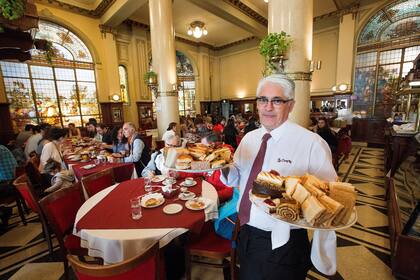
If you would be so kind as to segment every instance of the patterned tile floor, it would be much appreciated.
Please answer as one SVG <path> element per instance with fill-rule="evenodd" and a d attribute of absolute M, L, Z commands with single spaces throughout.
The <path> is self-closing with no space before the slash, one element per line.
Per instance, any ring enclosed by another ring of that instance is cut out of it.
<path fill-rule="evenodd" d="M 383 170 L 384 154 L 382 149 L 354 146 L 351 153 L 350 157 L 341 164 L 339 170 L 339 175 L 342 181 L 349 182 L 356 186 L 359 193 L 356 206 L 359 218 L 357 223 L 351 228 L 337 232 L 337 264 L 338 270 L 335 276 L 327 277 L 313 269 L 309 273 L 306 279 L 331 279 L 336 280 L 343 279 L 350 280 L 355 279 L 359 280 L 376 278 L 382 280 L 393 279 L 390 267 L 390 250 L 387 213 L 386 207 Z M 10 221 L 9 228 L 0 231 L 0 279 L 39 279 L 52 280 L 63 279 L 63 266 L 59 259 L 58 248 L 56 241 L 54 243 L 55 248 L 53 256 L 49 256 L 47 245 L 43 237 L 40 223 L 36 215 L 30 213 L 27 226 L 22 225 L 19 218 L 15 213 Z M 193 266 L 193 279 L 207 280 L 223 279 L 222 272 L 216 269 Z"/>

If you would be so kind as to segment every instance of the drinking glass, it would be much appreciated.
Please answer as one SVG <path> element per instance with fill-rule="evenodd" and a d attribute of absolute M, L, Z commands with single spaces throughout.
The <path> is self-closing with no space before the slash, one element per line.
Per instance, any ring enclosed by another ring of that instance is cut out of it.
<path fill-rule="evenodd" d="M 140 199 L 139 197 L 137 197 L 130 199 L 131 211 L 131 213 L 132 219 L 137 220 L 141 218 L 142 217 L 142 213 Z"/>
<path fill-rule="evenodd" d="M 176 182 L 176 180 L 177 172 L 174 170 L 169 170 L 168 175 L 172 184 Z"/>
<path fill-rule="evenodd" d="M 146 192 L 148 193 L 152 191 L 151 181 L 151 177 L 147 177 L 149 176 L 145 177 L 144 176 L 144 180 L 145 186 L 144 187 Z"/>

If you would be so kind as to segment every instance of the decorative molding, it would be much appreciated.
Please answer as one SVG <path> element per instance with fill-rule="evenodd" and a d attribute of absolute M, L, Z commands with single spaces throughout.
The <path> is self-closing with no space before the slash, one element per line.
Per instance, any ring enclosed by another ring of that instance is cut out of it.
<path fill-rule="evenodd" d="M 92 17 L 95 18 L 100 18 L 111 6 L 116 0 L 102 0 L 100 4 L 93 10 L 91 10 L 83 8 L 70 4 L 62 2 L 58 0 L 36 0 L 39 2 L 44 4 L 51 5 L 61 8 L 70 12 L 72 12 L 86 16 Z"/>
<path fill-rule="evenodd" d="M 420 40 L 420 34 L 408 37 L 403 38 L 399 38 L 395 40 L 391 40 L 383 42 L 379 42 L 372 44 L 357 47 L 357 53 L 365 52 L 370 50 L 374 50 L 388 48 L 398 47 L 409 46 L 417 44 Z"/>
<path fill-rule="evenodd" d="M 355 3 L 355 4 L 349 6 L 345 8 L 338 10 L 325 14 L 315 17 L 314 16 L 313 22 L 316 22 L 327 18 L 334 17 L 341 18 L 343 15 L 350 14 L 350 13 L 354 15 L 359 11 L 360 5 L 359 3 Z"/>
<path fill-rule="evenodd" d="M 219 51 L 219 50 L 223 50 L 229 48 L 233 46 L 239 45 L 252 40 L 256 39 L 258 37 L 252 36 L 237 41 L 220 46 L 216 47 L 214 47 L 214 50 Z"/>
<path fill-rule="evenodd" d="M 300 71 L 296 72 L 287 72 L 285 73 L 290 79 L 295 80 L 308 81 L 312 81 L 312 74 L 311 72 L 307 72 Z"/>
<path fill-rule="evenodd" d="M 265 26 L 268 26 L 268 21 L 265 17 L 261 15 L 245 4 L 243 3 L 239 0 L 222 0 L 225 2 L 231 5 L 249 17 L 253 19 L 259 23 Z"/>
<path fill-rule="evenodd" d="M 99 28 L 102 36 L 104 38 L 106 38 L 106 34 L 108 33 L 113 35 L 113 37 L 114 41 L 118 32 L 117 31 L 117 30 L 111 27 L 105 25 L 99 24 Z"/>

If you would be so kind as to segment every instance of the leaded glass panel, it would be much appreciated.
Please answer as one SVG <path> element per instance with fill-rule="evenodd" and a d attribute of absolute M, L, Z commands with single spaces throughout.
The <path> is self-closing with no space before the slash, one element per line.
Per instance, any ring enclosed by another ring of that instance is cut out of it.
<path fill-rule="evenodd" d="M 358 54 L 356 58 L 356 67 L 363 67 L 376 65 L 377 59 L 377 52 L 370 52 L 368 53 Z"/>
<path fill-rule="evenodd" d="M 35 79 L 31 82 L 33 82 L 34 92 L 36 97 L 38 114 L 41 117 L 50 117 L 59 115 L 59 112 L 57 100 L 57 95 L 55 89 L 54 80 L 39 80 Z"/>
<path fill-rule="evenodd" d="M 12 77 L 29 78 L 29 75 L 28 68 L 27 64 L 18 63 L 12 62 L 0 61 L 0 63 L 2 71 L 4 77 Z"/>
<path fill-rule="evenodd" d="M 55 75 L 57 80 L 73 81 L 75 80 L 75 76 L 74 71 L 73 69 L 65 68 L 55 68 L 54 71 L 55 71 Z"/>
<path fill-rule="evenodd" d="M 405 49 L 404 57 L 404 61 L 413 61 L 420 53 L 420 45 L 418 46 L 410 47 Z"/>
<path fill-rule="evenodd" d="M 376 67 L 367 67 L 365 68 L 356 68 L 355 74 L 354 93 L 353 111 L 365 111 L 367 115 L 371 115 L 373 111 L 373 105 L 375 88 L 376 76 Z"/>
<path fill-rule="evenodd" d="M 94 82 L 95 80 L 95 74 L 93 70 L 80 69 L 76 69 L 76 72 L 77 80 L 80 81 Z"/>
<path fill-rule="evenodd" d="M 57 81 L 57 85 L 58 91 L 60 98 L 60 105 L 61 111 L 63 116 L 71 116 L 80 114 L 79 106 L 79 102 L 77 97 L 76 84 L 75 82 L 63 81 Z"/>
<path fill-rule="evenodd" d="M 399 37 L 413 35 L 417 33 L 419 33 L 420 27 L 420 17 L 412 17 L 410 18 L 405 18 L 391 24 L 385 28 L 384 28 L 382 32 L 379 32 L 380 36 L 380 40 L 383 41 L 394 39 Z"/>
<path fill-rule="evenodd" d="M 52 68 L 52 67 L 39 66 L 31 65 L 30 67 L 32 78 L 49 79 L 54 79 Z"/>
<path fill-rule="evenodd" d="M 395 49 L 397 50 L 384 51 L 380 53 L 379 63 L 382 64 L 398 63 L 401 61 L 402 49 Z"/>
<path fill-rule="evenodd" d="M 382 117 L 390 115 L 391 111 L 387 112 L 386 110 L 391 110 L 388 105 L 392 107 L 392 103 L 394 102 L 393 98 L 393 94 L 398 86 L 398 80 L 400 68 L 400 63 L 396 64 L 379 66 L 378 71 L 378 75 L 376 95 L 375 110 L 375 116 Z"/>
<path fill-rule="evenodd" d="M 411 68 L 412 70 L 413 66 L 413 63 L 411 62 L 407 62 L 403 64 L 402 75 L 400 76 L 405 77 L 407 75 Z"/>

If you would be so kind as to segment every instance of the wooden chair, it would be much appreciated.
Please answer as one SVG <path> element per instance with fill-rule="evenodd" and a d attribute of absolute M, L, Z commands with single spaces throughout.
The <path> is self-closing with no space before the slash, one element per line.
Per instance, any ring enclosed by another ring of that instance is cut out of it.
<path fill-rule="evenodd" d="M 50 256 L 54 255 L 53 254 L 53 247 L 49 228 L 46 217 L 41 208 L 39 204 L 39 200 L 38 196 L 35 191 L 32 184 L 25 174 L 23 174 L 16 179 L 13 183 L 17 190 L 23 198 L 28 206 L 34 213 L 38 214 L 42 227 L 43 232 L 49 249 Z"/>
<path fill-rule="evenodd" d="M 89 197 L 90 197 L 102 190 L 114 184 L 115 184 L 114 173 L 113 168 L 109 168 L 104 170 L 82 178 L 81 182 L 88 196 Z"/>
<path fill-rule="evenodd" d="M 141 135 L 140 137 L 143 142 L 144 142 L 145 146 L 146 146 L 150 149 L 148 150 L 152 150 L 152 135 L 146 136 L 148 135 Z"/>
<path fill-rule="evenodd" d="M 81 241 L 79 237 L 72 234 L 73 227 L 77 212 L 84 202 L 81 183 L 79 182 L 70 187 L 62 189 L 52 193 L 40 200 L 40 204 L 41 208 L 53 230 L 60 246 L 64 268 L 65 278 L 68 279 L 68 264 L 66 256 L 69 253 L 81 256 L 87 256 L 88 252 L 87 249 L 81 248 L 80 245 Z"/>
<path fill-rule="evenodd" d="M 14 202 L 15 202 L 18 210 L 18 213 L 21 219 L 22 222 L 26 227 L 27 223 L 24 209 L 28 213 L 29 211 L 22 197 L 11 180 L 7 183 L 8 188 L 10 188 L 10 193 L 6 196 L 0 198 L 0 205 L 5 204 L 10 204 Z"/>
<path fill-rule="evenodd" d="M 165 147 L 165 142 L 162 140 L 156 140 L 155 142 L 156 146 L 156 150 L 159 150 Z"/>
<path fill-rule="evenodd" d="M 216 234 L 212 223 L 207 223 L 202 231 L 202 235 L 196 240 L 191 242 L 186 247 L 185 257 L 186 263 L 186 279 L 191 280 L 191 263 L 194 263 L 212 267 L 223 268 L 224 278 L 225 279 L 237 280 L 237 268 L 236 264 L 237 260 L 236 251 L 236 242 L 239 230 L 239 218 L 235 224 L 235 229 L 231 240 L 226 239 L 221 237 Z M 192 256 L 205 257 L 214 260 L 221 261 L 221 264 L 207 262 L 193 259 Z M 230 257 L 230 263 L 226 258 Z"/>
<path fill-rule="evenodd" d="M 134 169 L 134 164 L 130 164 L 132 165 L 123 165 L 112 168 L 115 181 L 116 182 L 118 183 L 129 180 L 133 177 L 132 176 Z"/>
<path fill-rule="evenodd" d="M 105 279 L 111 279 L 115 280 L 124 279 L 139 279 L 146 280 L 159 279 L 159 242 L 156 243 L 147 248 L 145 252 L 139 255 L 120 263 L 109 265 L 95 265 L 83 263 L 76 257 L 72 255 L 68 255 L 67 258 L 71 265 L 78 279 L 82 280 Z"/>

